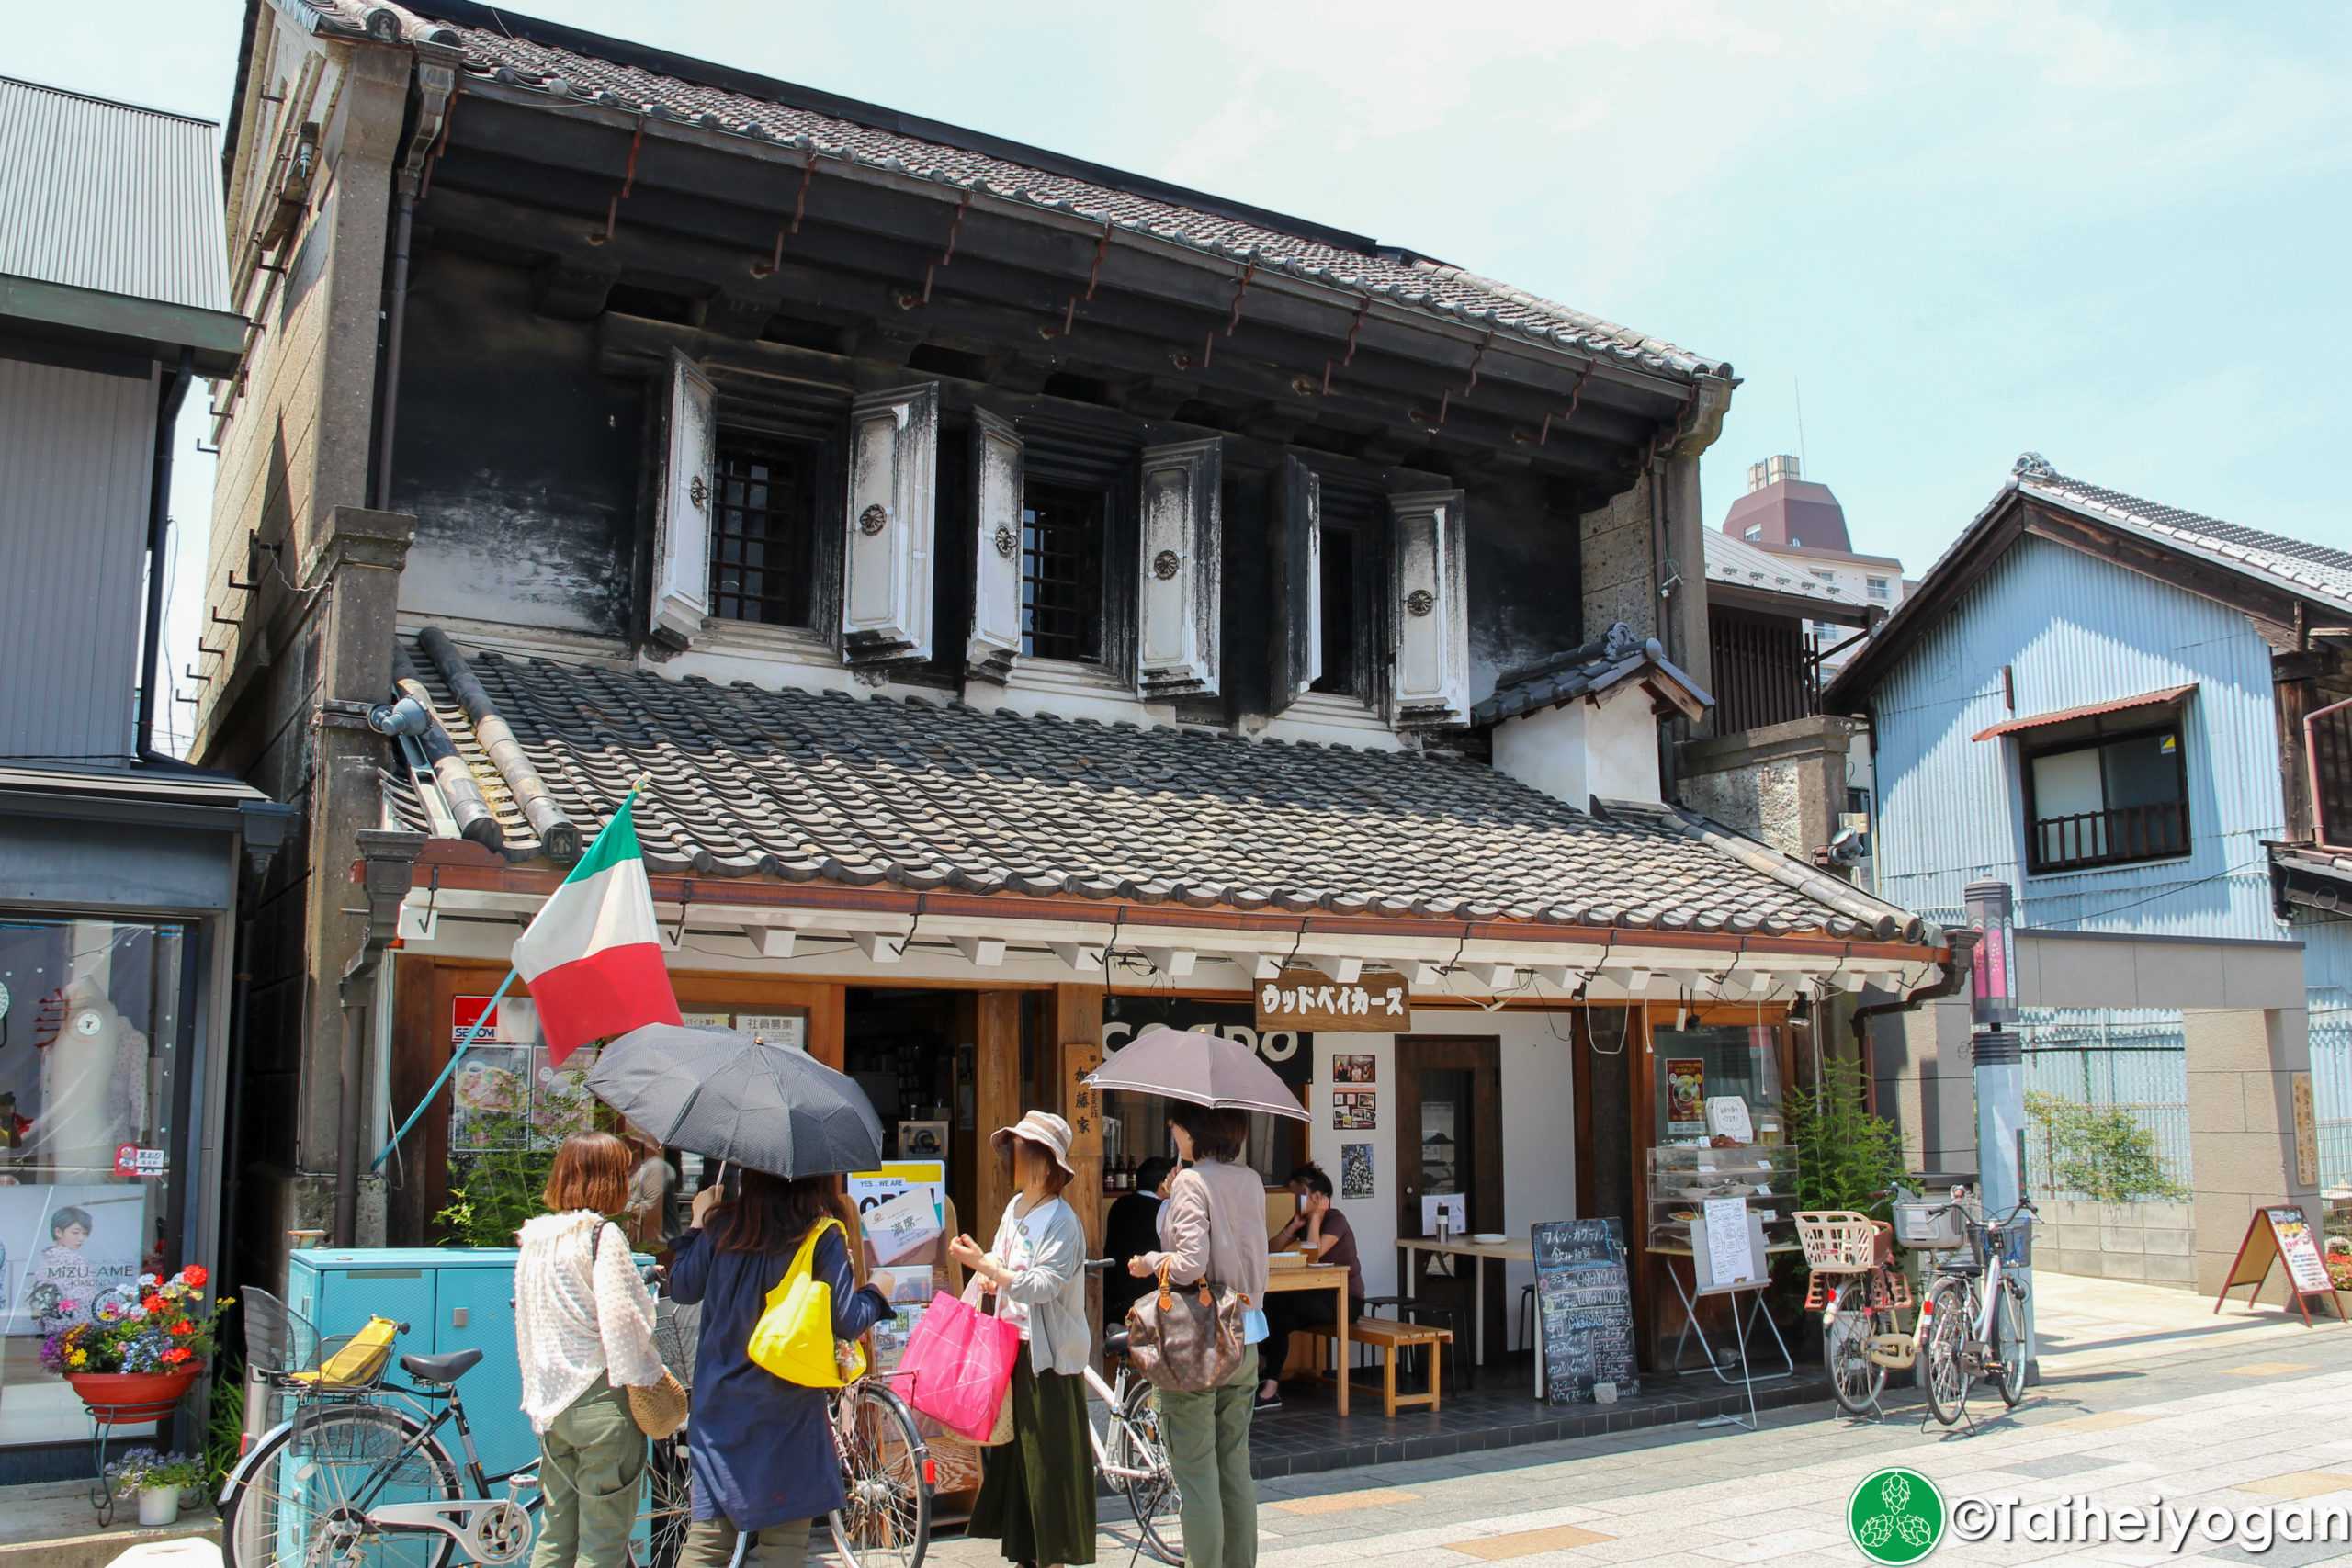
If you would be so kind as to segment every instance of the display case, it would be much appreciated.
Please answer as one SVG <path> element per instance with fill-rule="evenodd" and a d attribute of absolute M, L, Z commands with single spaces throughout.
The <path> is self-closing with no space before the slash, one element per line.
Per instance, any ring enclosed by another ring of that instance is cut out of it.
<path fill-rule="evenodd" d="M 1652 1147 L 1649 1154 L 1646 1201 L 1649 1247 L 1656 1248 L 1689 1249 L 1692 1226 L 1702 1213 L 1701 1205 L 1709 1199 L 1739 1198 L 1763 1224 L 1768 1246 L 1795 1243 L 1793 1214 L 1798 1203 L 1795 1186 L 1798 1166 L 1794 1147 L 1781 1144 L 1725 1145 L 1674 1145 Z"/>

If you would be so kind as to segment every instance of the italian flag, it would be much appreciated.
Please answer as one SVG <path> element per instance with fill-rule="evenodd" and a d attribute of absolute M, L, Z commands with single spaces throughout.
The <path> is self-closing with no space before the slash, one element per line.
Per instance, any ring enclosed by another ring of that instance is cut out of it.
<path fill-rule="evenodd" d="M 513 965 L 528 987 L 552 1064 L 560 1065 L 581 1044 L 651 1023 L 680 1024 L 681 1016 L 662 958 L 649 883 L 634 826 L 632 799 L 627 800 L 513 947 Z"/>

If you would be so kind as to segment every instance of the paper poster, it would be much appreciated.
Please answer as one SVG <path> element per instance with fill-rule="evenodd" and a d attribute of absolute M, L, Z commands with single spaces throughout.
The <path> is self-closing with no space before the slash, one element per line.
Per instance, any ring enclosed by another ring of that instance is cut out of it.
<path fill-rule="evenodd" d="M 2275 1206 L 2264 1209 L 2295 1292 L 2323 1293 L 2333 1289 L 2308 1221 L 2299 1207 Z"/>
<path fill-rule="evenodd" d="M 1755 1140 L 1747 1100 L 1736 1095 L 1709 1097 L 1705 1101 L 1707 1128 L 1710 1134 L 1730 1137 L 1744 1145 Z"/>
<path fill-rule="evenodd" d="M 1703 1061 L 1694 1058 L 1672 1058 L 1665 1063 L 1667 1099 L 1668 1134 L 1673 1137 L 1701 1135 L 1706 1132 L 1703 1112 L 1705 1073 Z"/>
<path fill-rule="evenodd" d="M 944 1234 L 945 1205 L 944 1162 L 934 1160 L 887 1162 L 878 1171 L 853 1173 L 846 1178 L 846 1192 L 867 1230 L 869 1264 L 921 1265 L 924 1271 L 941 1258 L 942 1249 L 934 1245 Z M 922 1227 L 921 1208 L 930 1209 L 928 1237 L 914 1235 Z M 918 1201 L 892 1205 L 910 1196 Z M 875 1226 L 885 1227 L 877 1235 Z"/>
<path fill-rule="evenodd" d="M 1369 1054 L 1335 1054 L 1332 1058 L 1332 1081 L 1336 1084 L 1370 1084 L 1376 1081 L 1376 1057 Z"/>
<path fill-rule="evenodd" d="M 1343 1144 L 1341 1147 L 1341 1198 L 1352 1200 L 1369 1200 L 1374 1197 L 1374 1154 L 1371 1144 Z"/>
<path fill-rule="evenodd" d="M 149 1189 L 123 1184 L 0 1185 L 0 1319 L 8 1334 L 44 1334 L 88 1320 L 92 1300 L 100 1292 L 133 1282 L 140 1271 Z"/>
<path fill-rule="evenodd" d="M 1760 1274 L 1751 1246 L 1751 1235 L 1747 1204 L 1741 1197 L 1702 1200 L 1708 1273 L 1704 1288 L 1718 1289 L 1758 1280 Z"/>
<path fill-rule="evenodd" d="M 1422 1232 L 1425 1236 L 1435 1236 L 1441 1217 L 1445 1219 L 1452 1235 L 1458 1239 L 1468 1234 L 1467 1194 L 1424 1195 L 1422 1199 Z"/>
<path fill-rule="evenodd" d="M 803 1051 L 807 1049 L 807 1019 L 805 1015 L 740 1014 L 735 1016 L 733 1026 L 736 1031 L 765 1044 Z"/>
<path fill-rule="evenodd" d="M 695 1012 L 681 1012 L 681 1021 L 683 1026 L 690 1028 L 705 1028 L 726 1029 L 731 1026 L 730 1015 L 724 1013 Z"/>
<path fill-rule="evenodd" d="M 934 1199 L 924 1187 L 911 1187 L 860 1213 L 874 1264 L 888 1265 L 921 1253 L 928 1263 L 931 1247 L 943 1233 L 943 1217 Z"/>
<path fill-rule="evenodd" d="M 1334 1090 L 1332 1095 L 1333 1126 L 1335 1130 L 1377 1130 L 1376 1090 Z"/>

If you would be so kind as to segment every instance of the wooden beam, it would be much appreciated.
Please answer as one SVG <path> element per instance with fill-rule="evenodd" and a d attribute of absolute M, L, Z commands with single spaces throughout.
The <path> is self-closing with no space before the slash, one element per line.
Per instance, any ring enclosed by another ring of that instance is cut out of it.
<path fill-rule="evenodd" d="M 997 1225 L 1013 1193 L 1010 1169 L 989 1146 L 989 1138 L 998 1129 L 1016 1122 L 1021 1115 L 1021 993 L 991 990 L 978 996 L 975 1063 L 975 1137 L 974 1168 L 975 1213 L 966 1218 L 965 1228 L 985 1249 L 992 1244 Z"/>
<path fill-rule="evenodd" d="M 808 1047 L 811 1057 L 837 1071 L 845 1071 L 845 987 L 829 984 L 822 986 L 808 1005 Z"/>
<path fill-rule="evenodd" d="M 2026 532 L 2109 561 L 2160 581 L 2168 582 L 2232 607 L 2264 624 L 2275 643 L 2292 649 L 2300 639 L 2296 609 L 2302 602 L 2297 595 L 2199 558 L 2189 551 L 2142 537 L 2118 526 L 2028 502 L 2024 505 Z"/>

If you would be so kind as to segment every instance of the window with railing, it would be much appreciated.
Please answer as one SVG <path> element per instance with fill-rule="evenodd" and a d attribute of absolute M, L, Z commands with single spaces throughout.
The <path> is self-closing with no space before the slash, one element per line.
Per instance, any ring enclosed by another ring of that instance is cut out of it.
<path fill-rule="evenodd" d="M 1710 609 L 1709 624 L 1718 734 L 1730 734 L 1809 716 L 1817 711 L 1820 684 L 1816 638 L 1798 620 L 1716 606 Z"/>
<path fill-rule="evenodd" d="M 719 434 L 714 467 L 717 503 L 712 512 L 710 555 L 712 615 L 721 619 L 806 628 L 813 623 L 811 585 L 814 574 L 814 468 L 809 451 L 794 444 L 724 430 Z"/>
<path fill-rule="evenodd" d="M 2180 729 L 2169 727 L 2055 746 L 2029 754 L 2026 765 L 2030 867 L 2036 874 L 2083 869 L 2186 855 L 2190 846 L 2185 756 Z"/>
<path fill-rule="evenodd" d="M 1105 506 L 1102 492 L 1032 482 L 1025 487 L 1023 515 L 1022 558 L 1023 654 L 1069 661 L 1097 661 L 1102 658 L 1102 559 Z"/>

